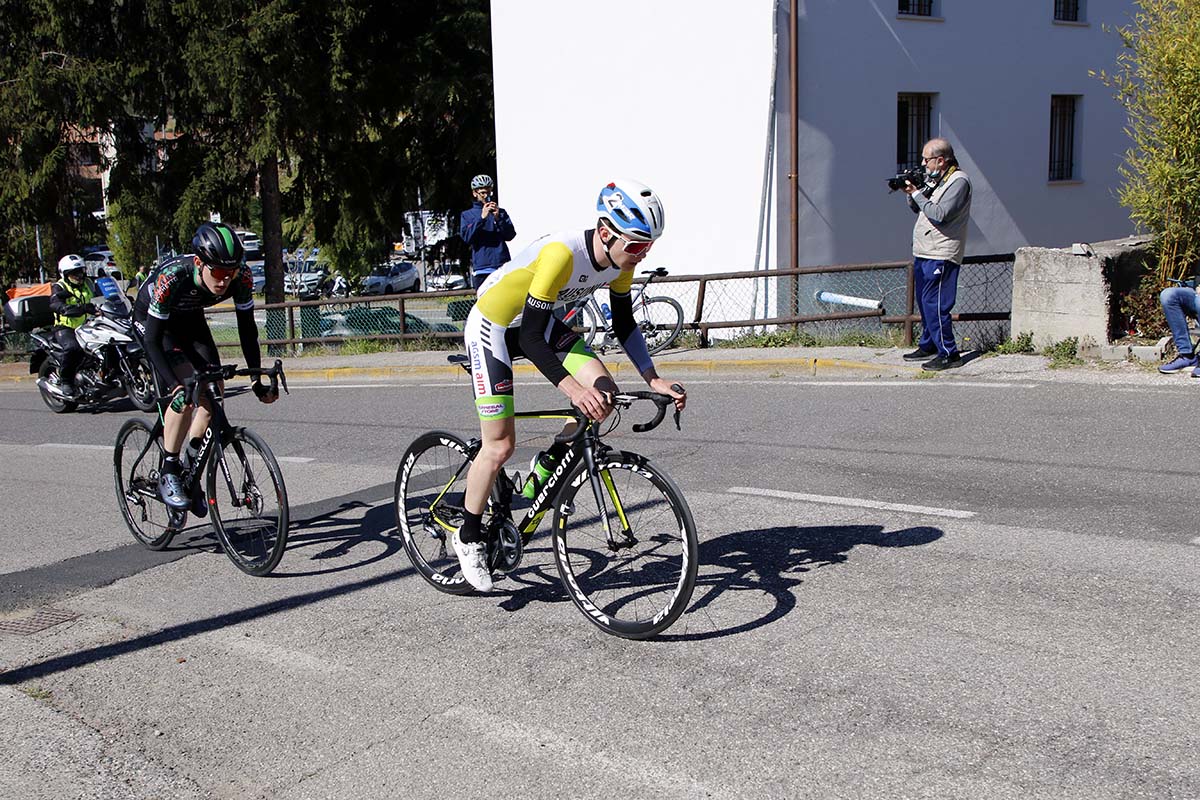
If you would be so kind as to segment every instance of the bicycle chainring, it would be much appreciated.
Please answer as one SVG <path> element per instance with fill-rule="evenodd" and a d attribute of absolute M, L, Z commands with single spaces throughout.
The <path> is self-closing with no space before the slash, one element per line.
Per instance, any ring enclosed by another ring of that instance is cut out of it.
<path fill-rule="evenodd" d="M 504 518 L 499 519 L 493 518 L 490 527 L 490 534 L 488 538 L 488 560 L 489 566 L 493 572 L 508 572 L 516 568 L 522 559 L 524 547 L 519 533 L 515 525 L 510 519 Z"/>

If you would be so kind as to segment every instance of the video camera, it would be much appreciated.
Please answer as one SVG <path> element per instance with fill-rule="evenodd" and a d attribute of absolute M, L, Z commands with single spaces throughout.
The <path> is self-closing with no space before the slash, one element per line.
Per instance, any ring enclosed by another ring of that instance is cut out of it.
<path fill-rule="evenodd" d="M 917 166 L 888 179 L 887 182 L 890 192 L 888 193 L 903 189 L 906 183 L 910 183 L 919 188 L 923 185 L 926 179 L 925 171 L 923 166 Z"/>

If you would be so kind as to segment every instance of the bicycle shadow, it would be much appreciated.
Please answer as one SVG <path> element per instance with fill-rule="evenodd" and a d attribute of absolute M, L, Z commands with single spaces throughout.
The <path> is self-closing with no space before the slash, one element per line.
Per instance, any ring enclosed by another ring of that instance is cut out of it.
<path fill-rule="evenodd" d="M 403 550 L 402 539 L 396 535 L 395 514 L 392 504 L 375 505 L 358 500 L 341 503 L 336 507 L 291 523 L 288 544 L 281 562 L 281 568 L 268 577 L 288 579 L 331 574 L 362 568 L 389 558 Z M 382 549 L 346 563 L 339 563 L 323 569 L 294 570 L 287 567 L 295 564 L 297 554 L 311 562 L 318 562 L 343 559 L 371 544 L 379 545 Z M 360 517 L 356 512 L 360 509 L 367 509 Z"/>
<path fill-rule="evenodd" d="M 803 583 L 802 575 L 815 569 L 846 563 L 853 548 L 867 545 L 884 548 L 912 547 L 931 543 L 945 535 L 938 527 L 920 526 L 886 532 L 882 525 L 843 525 L 839 526 L 777 527 L 737 532 L 701 542 L 699 548 L 699 572 L 691 604 L 672 628 L 655 638 L 661 641 L 691 641 L 721 638 L 750 631 L 775 622 L 790 613 L 797 605 L 795 589 Z M 733 602 L 741 596 L 754 598 L 752 602 Z M 763 612 L 758 607 L 764 599 L 770 607 Z"/>

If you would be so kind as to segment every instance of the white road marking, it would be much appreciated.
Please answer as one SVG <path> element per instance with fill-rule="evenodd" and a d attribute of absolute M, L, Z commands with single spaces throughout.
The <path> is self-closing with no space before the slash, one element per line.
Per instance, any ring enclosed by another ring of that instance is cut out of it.
<path fill-rule="evenodd" d="M 41 443 L 38 447 L 51 448 L 76 449 L 103 450 L 112 452 L 114 446 L 110 444 L 105 445 L 95 444 L 60 443 Z"/>
<path fill-rule="evenodd" d="M 289 463 L 309 463 L 315 461 L 315 458 L 290 456 L 284 456 L 275 458 L 278 462 Z"/>
<path fill-rule="evenodd" d="M 730 487 L 727 491 L 731 493 L 757 496 L 772 497 L 788 500 L 891 511 L 964 519 L 976 516 L 975 512 L 951 509 L 875 501 L 867 499 L 818 495 L 748 487 Z"/>
<path fill-rule="evenodd" d="M 1195 545 L 1200 545 L 1200 537 L 1196 537 L 1190 541 L 1190 544 Z"/>

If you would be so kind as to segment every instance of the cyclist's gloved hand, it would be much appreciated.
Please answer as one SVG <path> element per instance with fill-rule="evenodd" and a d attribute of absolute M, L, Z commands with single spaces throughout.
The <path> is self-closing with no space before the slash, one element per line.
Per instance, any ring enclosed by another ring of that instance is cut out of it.
<path fill-rule="evenodd" d="M 187 403 L 187 394 L 183 385 L 177 385 L 168 393 L 169 401 L 169 408 L 177 413 L 181 413 Z"/>
<path fill-rule="evenodd" d="M 255 380 L 252 385 L 252 389 L 260 401 L 264 403 L 274 403 L 278 398 L 278 391 L 273 389 L 269 386 L 264 385 L 260 380 Z"/>

